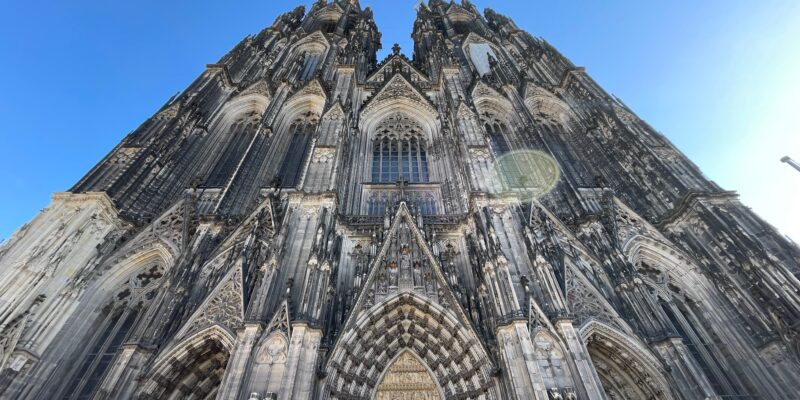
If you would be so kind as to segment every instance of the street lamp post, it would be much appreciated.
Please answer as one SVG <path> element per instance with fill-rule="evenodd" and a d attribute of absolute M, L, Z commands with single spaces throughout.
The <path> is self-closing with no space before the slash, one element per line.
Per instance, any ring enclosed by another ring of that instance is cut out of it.
<path fill-rule="evenodd" d="M 788 156 L 785 156 L 781 158 L 781 161 L 790 165 L 796 169 L 796 170 L 800 171 L 800 164 L 799 164 Z"/>

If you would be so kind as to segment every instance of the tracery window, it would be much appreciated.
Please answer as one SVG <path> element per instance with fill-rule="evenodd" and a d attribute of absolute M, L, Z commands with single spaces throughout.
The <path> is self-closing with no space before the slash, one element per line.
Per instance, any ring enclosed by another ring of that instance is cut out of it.
<path fill-rule="evenodd" d="M 210 187 L 220 187 L 224 186 L 236 168 L 256 133 L 259 114 L 255 111 L 239 117 L 230 127 L 229 132 L 230 137 L 220 157 L 209 175 L 205 186 Z"/>
<path fill-rule="evenodd" d="M 490 57 L 497 59 L 497 58 L 491 46 L 487 43 L 477 43 L 473 42 L 468 44 L 468 49 L 470 58 L 477 72 L 482 76 L 491 72 L 491 68 L 489 62 Z"/>
<path fill-rule="evenodd" d="M 419 125 L 401 114 L 389 118 L 378 126 L 377 134 L 373 142 L 372 177 L 372 183 L 393 183 L 399 180 L 401 176 L 406 180 L 413 183 L 429 182 L 429 176 L 427 154 L 425 142 L 421 137 L 422 132 Z"/>
<path fill-rule="evenodd" d="M 407 139 L 394 139 L 385 137 L 374 142 L 373 149 L 372 181 L 376 183 L 385 183 L 398 181 L 401 175 L 409 182 L 428 182 L 429 178 L 426 152 L 424 142 L 414 137 Z"/>
<path fill-rule="evenodd" d="M 106 372 L 118 350 L 128 337 L 137 320 L 154 296 L 157 285 L 163 275 L 163 267 L 158 264 L 154 265 L 130 279 L 113 297 L 102 311 L 103 319 L 97 326 L 86 353 L 75 371 L 76 375 L 70 381 L 62 398 L 66 400 L 79 399 L 89 399 L 102 381 Z"/>
<path fill-rule="evenodd" d="M 322 57 L 321 53 L 305 53 L 303 56 L 303 67 L 299 70 L 297 79 L 301 81 L 307 81 L 313 79 L 316 73 Z"/>
<path fill-rule="evenodd" d="M 423 215 L 436 215 L 438 210 L 436 197 L 431 193 L 426 191 L 413 191 L 406 194 L 405 200 L 413 210 L 418 210 Z M 388 207 L 394 206 L 399 201 L 399 193 L 395 190 L 390 191 L 377 191 L 370 196 L 367 202 L 367 213 L 370 215 L 383 215 Z"/>
<path fill-rule="evenodd" d="M 282 187 L 293 187 L 297 185 L 306 157 L 308 156 L 310 140 L 318 124 L 318 118 L 310 112 L 303 117 L 297 119 L 289 126 L 288 133 L 290 136 L 290 142 L 284 157 L 279 175 Z"/>
<path fill-rule="evenodd" d="M 489 136 L 491 148 L 499 156 L 510 151 L 510 147 L 507 140 L 507 136 L 509 133 L 508 129 L 505 123 L 495 120 L 493 121 L 486 121 L 484 125 L 486 131 Z"/>

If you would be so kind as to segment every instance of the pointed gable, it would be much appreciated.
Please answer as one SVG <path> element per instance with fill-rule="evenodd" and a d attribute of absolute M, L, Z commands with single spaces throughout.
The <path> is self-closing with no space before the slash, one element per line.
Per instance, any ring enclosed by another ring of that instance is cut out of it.
<path fill-rule="evenodd" d="M 475 117 L 475 113 L 463 102 L 460 102 L 458 107 L 457 108 L 456 116 L 460 119 L 466 120 L 467 119 L 471 119 Z"/>
<path fill-rule="evenodd" d="M 310 81 L 305 85 L 296 91 L 292 96 L 292 98 L 298 98 L 304 96 L 315 96 L 320 97 L 323 99 L 327 99 L 325 92 L 320 82 L 316 79 Z"/>
<path fill-rule="evenodd" d="M 167 107 L 158 112 L 155 117 L 156 119 L 165 120 L 169 120 L 177 116 L 177 115 L 180 110 L 180 101 L 175 101 Z"/>
<path fill-rule="evenodd" d="M 243 268 L 243 261 L 240 257 L 231 269 L 223 278 L 187 322 L 176 337 L 180 339 L 210 326 L 220 325 L 234 332 L 244 321 Z"/>
<path fill-rule="evenodd" d="M 333 105 L 323 114 L 323 120 L 336 121 L 341 120 L 344 116 L 344 110 L 341 105 L 340 101 L 335 101 Z"/>
<path fill-rule="evenodd" d="M 402 201 L 381 247 L 370 268 L 370 272 L 358 297 L 352 312 L 348 318 L 348 323 L 353 321 L 362 312 L 379 303 L 403 293 L 411 293 L 436 303 L 449 310 L 463 323 L 469 325 L 469 320 L 449 286 L 440 266 L 404 202 Z"/>
<path fill-rule="evenodd" d="M 291 320 L 290 318 L 288 301 L 284 300 L 271 319 L 264 332 L 266 336 L 276 332 L 283 333 L 287 338 L 291 338 Z"/>
<path fill-rule="evenodd" d="M 317 51 L 321 53 L 325 51 L 330 48 L 330 43 L 325 36 L 321 31 L 317 30 L 317 31 L 311 33 L 299 40 L 294 44 L 295 54 L 296 54 L 300 51 L 307 51 L 312 50 Z M 303 32 L 298 31 L 299 34 Z"/>
<path fill-rule="evenodd" d="M 575 317 L 577 323 L 582 324 L 587 322 L 592 319 L 597 319 L 613 325 L 627 332 L 631 332 L 630 328 L 620 317 L 614 309 L 596 288 L 585 278 L 581 272 L 569 265 L 565 269 L 565 290 L 566 300 L 570 311 Z"/>
<path fill-rule="evenodd" d="M 259 95 L 264 97 L 268 100 L 271 99 L 271 91 L 269 85 L 265 79 L 262 79 L 255 82 L 240 92 L 238 96 Z"/>
<path fill-rule="evenodd" d="M 400 74 L 395 74 L 378 92 L 367 101 L 362 110 L 362 115 L 365 115 L 377 108 L 383 103 L 403 99 L 414 103 L 425 110 L 434 115 L 438 114 L 435 108 L 429 99 L 422 94 L 407 80 Z"/>
<path fill-rule="evenodd" d="M 505 96 L 489 86 L 482 80 L 477 80 L 471 92 L 472 101 L 477 103 L 480 99 L 487 98 L 494 98 L 501 99 L 505 100 Z"/>
<path fill-rule="evenodd" d="M 387 73 L 400 73 L 407 76 L 412 82 L 430 83 L 429 77 L 410 63 L 405 57 L 399 54 L 394 54 L 389 56 L 384 60 L 376 71 L 367 78 L 367 83 L 377 83 L 382 82 Z"/>
<path fill-rule="evenodd" d="M 353 308 L 333 346 L 326 367 L 328 376 L 326 388 L 335 398 L 362 398 L 364 393 L 374 393 L 378 376 L 390 366 L 394 358 L 403 351 L 427 348 L 420 359 L 429 365 L 439 365 L 444 359 L 455 359 L 457 363 L 466 363 L 472 367 L 462 371 L 457 382 L 442 374 L 436 376 L 439 386 L 446 389 L 441 398 L 460 398 L 456 393 L 485 393 L 495 384 L 489 377 L 495 365 L 466 314 L 447 283 L 439 265 L 405 204 L 401 203 L 382 245 L 370 267 L 369 274 Z M 367 373 L 352 374 L 352 367 Z"/>
<path fill-rule="evenodd" d="M 242 243 L 246 241 L 249 236 L 253 235 L 263 240 L 264 238 L 271 237 L 276 234 L 276 227 L 271 199 L 267 199 L 245 218 L 219 247 L 220 250 L 215 253 L 218 255 L 224 253 L 238 243 Z"/>
<path fill-rule="evenodd" d="M 276 229 L 271 201 L 267 200 L 258 207 L 234 230 L 202 267 L 205 274 L 209 275 L 219 268 L 230 266 L 230 269 L 184 326 L 177 337 L 181 338 L 189 334 L 212 325 L 218 324 L 232 330 L 236 329 L 244 320 L 245 303 L 249 301 L 244 290 L 248 276 L 242 256 L 236 255 L 241 246 L 270 246 L 268 242 L 275 233 Z"/>

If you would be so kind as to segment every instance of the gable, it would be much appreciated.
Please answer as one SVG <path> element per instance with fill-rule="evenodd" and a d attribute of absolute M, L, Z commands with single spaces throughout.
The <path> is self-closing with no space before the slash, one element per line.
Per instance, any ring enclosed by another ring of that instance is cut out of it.
<path fill-rule="evenodd" d="M 391 55 L 382 63 L 376 71 L 367 78 L 367 82 L 372 83 L 377 83 L 382 82 L 387 73 L 400 73 L 409 77 L 414 82 L 430 83 L 430 79 L 422 72 L 414 66 L 404 57 L 400 55 Z"/>
<path fill-rule="evenodd" d="M 201 305 L 184 325 L 176 338 L 180 339 L 210 326 L 220 325 L 234 332 L 244 321 L 244 305 L 242 260 L 239 259 Z"/>
<path fill-rule="evenodd" d="M 306 36 L 295 43 L 293 53 L 299 54 L 305 51 L 312 51 L 322 53 L 330 48 L 330 43 L 322 32 L 318 30 Z"/>
<path fill-rule="evenodd" d="M 395 74 L 378 92 L 367 101 L 362 110 L 361 114 L 366 115 L 378 108 L 383 103 L 397 101 L 409 101 L 415 103 L 415 107 L 419 107 L 433 115 L 438 115 L 437 111 L 428 98 L 423 95 L 410 83 L 401 74 Z"/>
<path fill-rule="evenodd" d="M 405 203 L 402 201 L 382 245 L 370 268 L 370 272 L 360 293 L 344 328 L 346 329 L 364 311 L 400 294 L 409 292 L 438 304 L 452 312 L 464 325 L 470 325 L 469 320 L 452 292 L 446 279 L 442 273 L 442 269 L 418 228 Z"/>
<path fill-rule="evenodd" d="M 297 98 L 303 96 L 315 96 L 322 97 L 324 100 L 326 97 L 325 91 L 322 86 L 317 79 L 309 81 L 306 85 L 302 87 L 292 95 L 292 98 Z"/>
<path fill-rule="evenodd" d="M 489 86 L 482 80 L 478 80 L 472 90 L 471 95 L 474 101 L 484 98 L 488 97 L 499 98 L 505 99 L 505 97 L 497 91 Z"/>
<path fill-rule="evenodd" d="M 264 97 L 269 100 L 271 97 L 271 92 L 268 84 L 265 79 L 261 79 L 252 84 L 243 90 L 238 96 L 257 95 L 265 96 Z"/>

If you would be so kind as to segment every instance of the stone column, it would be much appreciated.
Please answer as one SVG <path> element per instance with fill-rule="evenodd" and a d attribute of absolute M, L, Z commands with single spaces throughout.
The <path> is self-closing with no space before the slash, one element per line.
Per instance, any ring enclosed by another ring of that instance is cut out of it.
<path fill-rule="evenodd" d="M 96 398 L 130 399 L 136 389 L 136 378 L 143 365 L 148 361 L 151 352 L 143 348 L 136 344 L 126 344 L 120 350 L 114 360 L 98 390 Z"/>
<path fill-rule="evenodd" d="M 235 399 L 239 397 L 239 393 L 252 351 L 254 345 L 261 332 L 261 327 L 259 323 L 249 322 L 242 329 L 238 330 L 236 346 L 232 353 L 228 363 L 219 389 L 217 398 L 222 399 Z"/>
<path fill-rule="evenodd" d="M 313 392 L 313 385 L 316 380 L 316 370 L 318 351 L 322 336 L 322 330 L 310 327 L 304 322 L 293 323 L 286 368 L 281 387 L 280 400 L 300 400 L 311 399 Z"/>
<path fill-rule="evenodd" d="M 697 365 L 693 358 L 688 352 L 683 342 L 680 338 L 668 338 L 668 339 L 652 344 L 652 346 L 658 353 L 669 368 L 668 369 L 674 383 L 673 389 L 685 398 L 722 399 L 715 392 L 704 372 Z"/>
<path fill-rule="evenodd" d="M 586 393 L 587 399 L 594 400 L 605 400 L 606 396 L 599 377 L 589 355 L 588 350 L 585 345 L 580 336 L 575 329 L 572 320 L 563 318 L 558 320 L 554 324 L 560 335 L 566 344 L 571 357 L 575 364 L 578 376 L 573 377 L 578 387 L 581 384 Z M 576 390 L 581 391 L 577 386 Z"/>
<path fill-rule="evenodd" d="M 514 397 L 518 399 L 548 400 L 549 398 L 539 366 L 536 360 L 534 346 L 529 333 L 526 321 L 516 320 L 507 325 L 497 328 L 498 346 L 503 369 L 507 375 Z"/>

